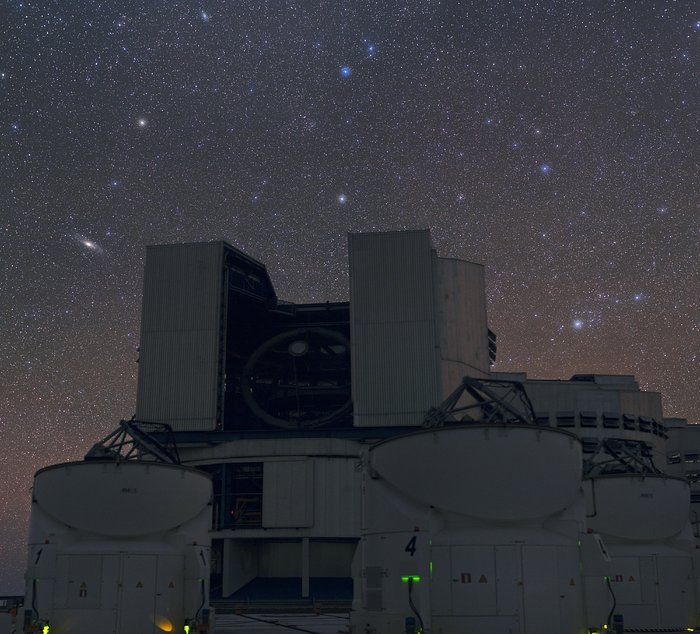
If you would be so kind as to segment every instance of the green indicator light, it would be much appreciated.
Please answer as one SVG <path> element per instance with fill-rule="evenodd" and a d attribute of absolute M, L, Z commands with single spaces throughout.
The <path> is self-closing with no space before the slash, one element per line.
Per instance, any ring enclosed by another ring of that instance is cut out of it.
<path fill-rule="evenodd" d="M 185 624 L 184 629 L 185 634 L 189 634 L 190 630 L 190 625 L 186 625 Z"/>
<path fill-rule="evenodd" d="M 433 573 L 433 563 L 431 560 L 429 563 L 429 568 L 430 576 L 432 579 Z"/>
<path fill-rule="evenodd" d="M 50 631 L 49 624 L 45 624 L 43 627 L 42 632 L 42 634 L 49 634 L 49 629 Z"/>
<path fill-rule="evenodd" d="M 402 582 L 408 583 L 409 581 L 418 582 L 421 580 L 421 576 L 412 575 L 408 575 L 410 576 L 402 576 L 401 578 Z"/>

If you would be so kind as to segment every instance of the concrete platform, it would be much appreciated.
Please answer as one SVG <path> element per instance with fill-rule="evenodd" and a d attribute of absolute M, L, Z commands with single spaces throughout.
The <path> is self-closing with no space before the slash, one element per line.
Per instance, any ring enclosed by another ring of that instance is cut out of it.
<path fill-rule="evenodd" d="M 216 623 L 215 634 L 289 634 L 293 632 L 299 632 L 307 634 L 346 634 L 349 630 L 348 615 L 275 614 L 269 615 L 250 614 L 252 615 L 216 615 Z"/>

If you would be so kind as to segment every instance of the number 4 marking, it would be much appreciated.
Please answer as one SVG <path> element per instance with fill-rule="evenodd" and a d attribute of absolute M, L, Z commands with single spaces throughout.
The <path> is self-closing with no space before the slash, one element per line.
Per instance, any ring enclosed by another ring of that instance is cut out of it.
<path fill-rule="evenodd" d="M 416 536 L 413 536 L 409 541 L 405 548 L 405 552 L 411 553 L 410 554 L 410 556 L 414 556 L 414 555 L 416 551 L 416 540 L 417 540 Z"/>

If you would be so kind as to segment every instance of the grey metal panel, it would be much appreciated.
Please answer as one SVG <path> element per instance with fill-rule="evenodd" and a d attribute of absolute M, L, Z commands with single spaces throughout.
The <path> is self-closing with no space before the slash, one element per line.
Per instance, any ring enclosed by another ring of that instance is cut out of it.
<path fill-rule="evenodd" d="M 361 522 L 361 496 L 362 474 L 359 466 L 359 459 L 354 458 L 327 457 L 329 458 L 315 458 L 315 516 L 314 529 L 320 534 L 333 537 L 356 537 L 360 534 Z"/>
<path fill-rule="evenodd" d="M 434 320 L 432 266 L 432 253 L 429 230 L 357 234 L 349 234 L 349 251 L 351 307 L 355 318 L 360 322 L 415 321 Z"/>
<path fill-rule="evenodd" d="M 314 497 L 313 492 L 314 464 L 313 460 L 294 460 L 290 461 L 268 461 L 264 463 L 263 488 L 263 528 L 295 527 L 311 527 L 314 522 Z"/>
<path fill-rule="evenodd" d="M 136 413 L 137 419 L 169 423 L 177 430 L 215 429 L 220 416 L 221 358 L 223 305 L 223 242 L 214 243 L 150 246 L 147 250 L 143 301 Z"/>
<path fill-rule="evenodd" d="M 439 401 L 435 356 L 436 352 L 433 322 L 412 322 L 392 323 L 382 324 L 356 324 L 351 341 L 357 342 L 356 354 L 353 360 L 353 372 L 357 372 L 353 380 L 355 417 L 356 424 L 373 421 L 377 424 L 421 424 L 426 411 Z M 378 422 L 378 417 L 382 417 L 383 422 Z"/>
<path fill-rule="evenodd" d="M 435 326 L 432 254 L 429 231 L 412 231 L 368 234 L 350 234 L 349 239 L 353 406 L 356 426 L 421 424 L 425 412 L 439 401 L 439 383 Z"/>
<path fill-rule="evenodd" d="M 209 332 L 189 332 L 154 332 L 145 337 L 141 346 L 139 372 L 139 397 L 136 417 L 140 420 L 169 423 L 177 430 L 214 429 L 217 406 L 217 366 L 210 353 L 211 336 Z"/>
<path fill-rule="evenodd" d="M 442 373 L 442 394 L 443 398 L 453 391 L 463 376 L 487 377 L 489 370 L 488 341 L 484 271 L 482 265 L 455 259 L 436 258 L 434 263 L 435 271 L 435 305 L 438 340 L 443 368 Z"/>

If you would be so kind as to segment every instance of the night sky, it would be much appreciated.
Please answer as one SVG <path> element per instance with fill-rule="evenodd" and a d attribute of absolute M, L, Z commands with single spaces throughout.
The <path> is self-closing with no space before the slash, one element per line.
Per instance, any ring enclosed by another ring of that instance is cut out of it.
<path fill-rule="evenodd" d="M 576 372 L 633 373 L 645 389 L 663 392 L 666 414 L 700 422 L 700 208 L 698 74 L 700 7 L 695 1 L 600 0 L 446 1 L 291 1 L 113 2 L 12 0 L 0 8 L 0 433 L 5 445 L 1 464 L 0 593 L 21 592 L 31 474 L 46 464 L 77 458 L 134 410 L 143 265 L 146 244 L 224 239 L 265 263 L 280 297 L 294 302 L 348 300 L 346 233 L 430 227 L 438 254 L 486 264 L 490 325 L 499 338 L 497 370 L 523 370 L 538 378 L 567 378 Z"/>

